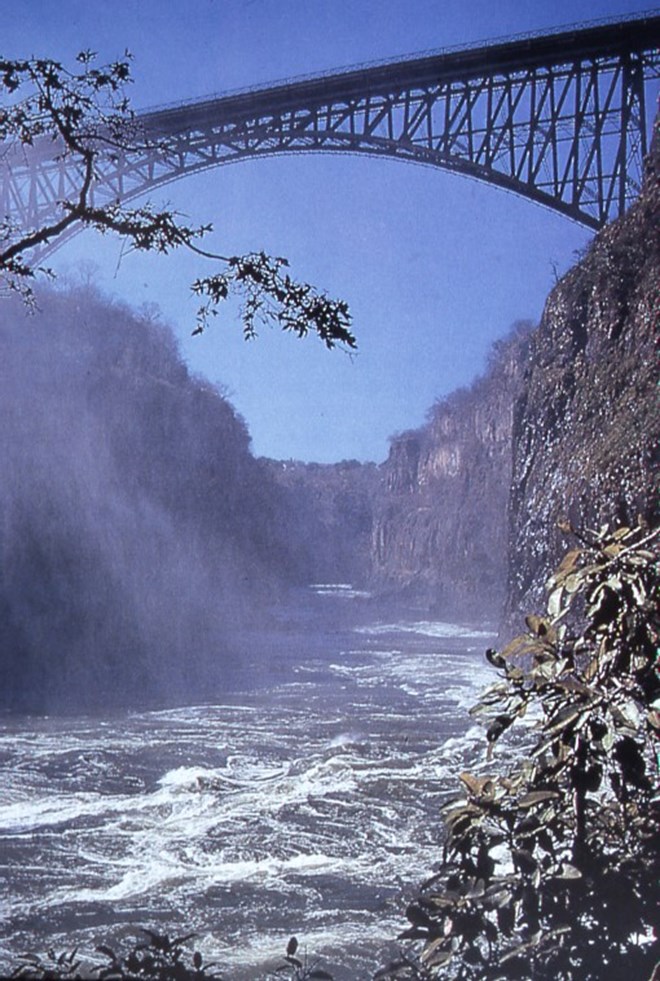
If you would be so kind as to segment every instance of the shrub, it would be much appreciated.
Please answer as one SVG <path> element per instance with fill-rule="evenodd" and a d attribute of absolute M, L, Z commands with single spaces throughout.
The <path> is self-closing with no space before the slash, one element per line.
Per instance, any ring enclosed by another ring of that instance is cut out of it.
<path fill-rule="evenodd" d="M 447 835 L 442 869 L 427 882 L 406 913 L 412 927 L 402 936 L 425 941 L 419 956 L 406 955 L 378 973 L 377 977 L 489 979 L 502 978 L 564 979 L 568 981 L 649 977 L 658 954 L 653 926 L 660 896 L 657 779 L 657 761 L 652 754 L 660 728 L 660 680 L 658 658 L 658 574 L 653 544 L 658 534 L 641 527 L 582 534 L 550 579 L 547 615 L 526 617 L 527 631 L 500 652 L 489 650 L 486 656 L 502 677 L 486 691 L 472 713 L 486 721 L 487 761 L 477 773 L 462 773 L 463 799 L 449 805 L 445 815 Z M 501 737 L 523 719 L 526 724 L 513 753 L 516 762 L 505 771 L 494 765 Z"/>
<path fill-rule="evenodd" d="M 54 979 L 82 979 L 96 976 L 100 979 L 152 979 L 156 981 L 203 981 L 208 978 L 222 981 L 222 975 L 212 972 L 213 964 L 204 965 L 202 955 L 198 950 L 192 954 L 191 963 L 186 963 L 184 945 L 196 935 L 192 934 L 171 938 L 166 934 L 161 934 L 145 929 L 141 929 L 147 938 L 144 942 L 134 944 L 128 953 L 121 953 L 106 945 L 99 946 L 96 950 L 108 959 L 108 964 L 90 968 L 77 955 L 77 949 L 57 955 L 52 949 L 46 956 L 28 954 L 23 956 L 23 963 L 14 970 L 11 978 L 29 978 L 47 981 Z"/>

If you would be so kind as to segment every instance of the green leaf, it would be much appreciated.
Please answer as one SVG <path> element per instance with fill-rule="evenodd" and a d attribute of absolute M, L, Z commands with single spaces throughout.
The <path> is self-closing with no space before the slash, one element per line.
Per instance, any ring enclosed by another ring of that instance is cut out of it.
<path fill-rule="evenodd" d="M 513 848 L 512 853 L 513 859 L 523 872 L 531 873 L 537 870 L 538 864 L 532 853 L 528 849 Z"/>
<path fill-rule="evenodd" d="M 545 735 L 552 735 L 573 725 L 581 716 L 585 715 L 585 723 L 588 710 L 582 704 L 578 705 L 573 704 L 561 709 L 552 716 L 545 730 Z"/>
<path fill-rule="evenodd" d="M 626 699 L 623 703 L 616 704 L 611 707 L 611 711 L 615 721 L 625 728 L 636 730 L 640 727 L 642 719 L 642 715 L 637 705 L 631 699 Z"/>
<path fill-rule="evenodd" d="M 561 872 L 556 878 L 568 880 L 574 880 L 582 878 L 582 874 L 578 868 L 569 863 L 563 862 Z"/>
<path fill-rule="evenodd" d="M 523 657 L 529 654 L 543 649 L 543 647 L 539 642 L 536 637 L 531 637 L 527 634 L 516 636 L 501 652 L 503 658 L 507 658 Z"/>
<path fill-rule="evenodd" d="M 503 887 L 498 884 L 489 888 L 486 892 L 484 900 L 484 907 L 491 909 L 497 909 L 505 907 L 511 902 L 513 895 L 509 889 Z"/>
<path fill-rule="evenodd" d="M 111 960 L 116 961 L 117 959 L 116 955 L 113 949 L 108 946 L 104 945 L 100 945 L 95 948 L 99 952 L 110 958 Z"/>
<path fill-rule="evenodd" d="M 553 645 L 557 640 L 556 630 L 550 621 L 543 617 L 536 615 L 528 615 L 525 619 L 526 624 L 532 633 L 544 641 L 542 642 Z"/>
<path fill-rule="evenodd" d="M 554 589 L 550 595 L 547 606 L 548 614 L 554 619 L 558 617 L 562 609 L 562 598 L 564 591 L 564 587 L 561 585 Z"/>
<path fill-rule="evenodd" d="M 486 659 L 495 667 L 499 669 L 506 667 L 506 660 L 503 655 L 493 648 L 488 648 L 485 652 Z"/>
<path fill-rule="evenodd" d="M 512 724 L 514 720 L 513 716 L 506 714 L 501 714 L 496 717 L 488 728 L 486 734 L 487 740 L 492 743 L 496 741 Z"/>
<path fill-rule="evenodd" d="M 564 582 L 564 588 L 569 597 L 578 592 L 578 590 L 584 585 L 585 577 L 583 573 L 578 572 L 568 576 Z"/>
<path fill-rule="evenodd" d="M 459 778 L 464 784 L 472 796 L 478 798 L 484 795 L 491 796 L 494 789 L 493 779 L 490 776 L 479 778 L 469 773 L 461 773 Z"/>
<path fill-rule="evenodd" d="M 458 893 L 450 890 L 448 890 L 442 893 L 437 893 L 431 896 L 430 899 L 431 904 L 436 908 L 445 910 L 450 909 L 460 903 L 461 897 Z"/>
<path fill-rule="evenodd" d="M 582 554 L 582 549 L 576 548 L 568 551 L 562 559 L 554 575 L 550 581 L 558 583 L 570 573 L 574 570 Z"/>

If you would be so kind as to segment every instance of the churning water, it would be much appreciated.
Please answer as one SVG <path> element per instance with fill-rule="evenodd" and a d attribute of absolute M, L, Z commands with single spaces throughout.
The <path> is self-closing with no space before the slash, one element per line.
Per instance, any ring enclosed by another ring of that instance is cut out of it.
<path fill-rule="evenodd" d="M 79 946 L 93 952 L 96 944 L 129 942 L 140 925 L 170 933 L 197 932 L 196 947 L 234 979 L 262 978 L 280 959 L 292 933 L 340 981 L 365 979 L 397 949 L 393 940 L 403 927 L 406 902 L 440 858 L 438 807 L 454 792 L 456 775 L 483 741 L 483 732 L 472 725 L 465 711 L 489 676 L 482 652 L 491 637 L 484 631 L 429 621 L 363 622 L 358 627 L 330 630 L 310 643 L 310 625 L 278 636 L 276 647 L 290 650 L 289 668 L 246 690 L 225 695 L 217 703 L 95 719 L 6 718 L 0 728 L 0 973 L 9 969 L 21 952 Z M 355 602 L 346 590 L 341 604 Z"/>

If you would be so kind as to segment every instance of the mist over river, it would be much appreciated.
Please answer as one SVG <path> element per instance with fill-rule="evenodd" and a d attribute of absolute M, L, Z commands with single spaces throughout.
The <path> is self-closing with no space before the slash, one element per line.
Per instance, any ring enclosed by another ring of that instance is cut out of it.
<path fill-rule="evenodd" d="M 493 638 L 485 629 L 397 616 L 382 617 L 349 589 L 318 589 L 310 608 L 282 618 L 277 627 L 246 637 L 244 681 L 211 704 L 92 717 L 0 717 L 0 973 L 6 973 L 22 952 L 76 946 L 93 953 L 96 944 L 131 942 L 139 926 L 174 933 L 197 932 L 196 948 L 235 981 L 264 976 L 278 964 L 291 934 L 339 981 L 367 979 L 395 950 L 408 899 L 440 858 L 439 806 L 454 793 L 456 775 L 483 746 L 483 731 L 473 725 L 466 711 L 491 674 L 482 652 Z"/>

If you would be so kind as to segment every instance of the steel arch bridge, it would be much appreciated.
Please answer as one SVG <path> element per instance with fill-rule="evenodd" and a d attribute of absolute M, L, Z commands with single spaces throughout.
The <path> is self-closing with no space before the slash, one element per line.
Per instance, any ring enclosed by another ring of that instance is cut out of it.
<path fill-rule="evenodd" d="M 651 90 L 660 77 L 660 15 L 578 27 L 540 36 L 528 36 L 350 69 L 146 112 L 137 116 L 146 136 L 153 142 L 166 140 L 168 152 L 154 145 L 100 161 L 91 199 L 95 206 L 137 198 L 157 187 L 202 170 L 245 159 L 276 154 L 317 151 L 364 153 L 434 166 L 470 176 L 521 194 L 595 230 L 623 212 L 639 192 L 644 157 L 647 153 Z M 0 213 L 32 229 L 60 214 L 60 201 L 77 197 L 81 176 L 69 159 L 43 158 L 36 152 L 12 167 L 5 163 L 0 176 Z M 61 245 L 61 240 L 44 248 L 44 254 Z"/>

